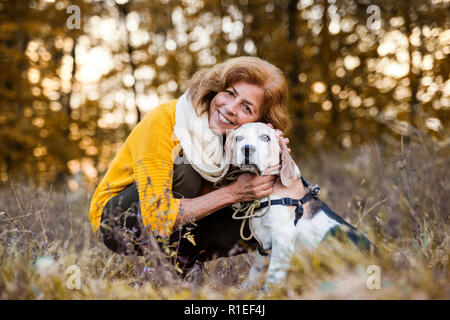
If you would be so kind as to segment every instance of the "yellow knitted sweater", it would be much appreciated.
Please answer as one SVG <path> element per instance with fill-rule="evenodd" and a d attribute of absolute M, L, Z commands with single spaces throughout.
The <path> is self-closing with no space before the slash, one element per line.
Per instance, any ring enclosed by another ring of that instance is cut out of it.
<path fill-rule="evenodd" d="M 177 215 L 180 203 L 180 199 L 173 198 L 172 192 L 172 173 L 174 160 L 180 149 L 179 143 L 173 133 L 175 121 L 175 112 L 177 100 L 172 100 L 157 107 L 147 114 L 131 132 L 120 151 L 113 160 L 104 177 L 99 184 L 92 197 L 90 207 L 89 218 L 93 231 L 99 230 L 103 209 L 110 199 L 135 181 L 137 184 L 141 206 L 141 213 L 144 226 L 148 226 L 162 236 L 166 236 L 170 234 Z"/>

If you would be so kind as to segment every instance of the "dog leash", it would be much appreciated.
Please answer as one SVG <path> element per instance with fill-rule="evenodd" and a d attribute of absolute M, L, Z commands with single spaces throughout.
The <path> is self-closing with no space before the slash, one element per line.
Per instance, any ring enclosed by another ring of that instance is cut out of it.
<path fill-rule="evenodd" d="M 236 220 L 242 220 L 240 231 L 240 236 L 244 241 L 248 241 L 254 237 L 261 245 L 261 243 L 254 234 L 252 222 L 250 224 L 250 218 L 262 218 L 270 209 L 270 205 L 296 206 L 294 224 L 295 226 L 304 214 L 303 205 L 310 200 L 319 195 L 320 191 L 320 187 L 317 185 L 311 186 L 303 176 L 301 176 L 302 184 L 310 191 L 301 199 L 284 198 L 273 200 L 270 199 L 262 202 L 260 200 L 256 200 L 244 203 L 240 203 L 240 206 L 236 208 L 231 217 Z M 235 168 L 228 173 L 222 180 L 217 181 L 214 185 L 215 188 L 219 188 L 230 183 L 235 180 L 242 172 L 239 168 Z M 245 224 L 248 219 L 249 221 L 250 235 L 245 237 L 244 232 Z M 262 214 L 255 213 L 255 210 L 267 208 Z M 240 216 L 237 214 L 243 212 L 244 214 Z"/>
<path fill-rule="evenodd" d="M 256 218 L 260 218 L 269 212 L 271 205 L 296 206 L 294 224 L 295 226 L 302 217 L 304 212 L 303 205 L 309 201 L 317 196 L 310 191 L 305 196 L 300 199 L 294 199 L 287 197 L 282 198 L 273 200 L 269 198 L 269 200 L 261 202 L 260 200 L 255 200 L 250 202 L 242 203 L 235 210 L 232 216 L 233 219 L 238 220 L 242 220 L 240 231 L 240 236 L 244 241 L 248 241 L 253 238 L 255 238 L 262 249 L 262 244 L 259 239 L 254 235 L 253 225 L 249 219 Z M 245 223 L 248 219 L 249 223 L 250 233 L 247 237 L 244 234 Z M 255 213 L 255 210 L 263 209 L 268 208 L 262 213 Z M 237 216 L 241 212 L 245 213 L 241 216 Z M 315 187 L 318 188 L 317 184 Z M 260 251 L 262 255 L 263 253 Z"/>
<path fill-rule="evenodd" d="M 244 235 L 244 230 L 246 221 L 252 218 L 259 218 L 264 216 L 270 209 L 270 203 L 266 204 L 265 207 L 269 207 L 264 212 L 259 214 L 255 213 L 256 209 L 260 208 L 261 200 L 256 200 L 248 202 L 238 204 L 240 205 L 234 210 L 232 215 L 232 219 L 237 220 L 243 220 L 240 229 L 240 236 L 244 241 L 248 241 L 254 237 L 262 247 L 261 242 L 255 237 L 253 229 L 253 225 L 249 222 L 250 233 L 249 237 Z M 214 188 L 219 188 L 229 184 L 238 178 L 239 175 L 244 172 L 239 168 L 232 168 L 227 175 L 220 180 L 214 183 Z M 243 213 L 243 216 L 238 214 Z"/>
<path fill-rule="evenodd" d="M 252 218 L 260 218 L 264 216 L 270 209 L 271 204 L 270 199 L 265 203 L 264 207 L 261 207 L 261 200 L 256 200 L 240 204 L 240 206 L 236 208 L 232 216 L 233 219 L 238 220 L 243 220 L 241 226 L 240 230 L 240 234 L 241 238 L 245 241 L 249 241 L 250 239 L 254 238 L 261 244 L 259 240 L 256 237 L 253 230 L 253 225 L 249 222 L 250 234 L 247 238 L 244 234 L 244 230 L 246 221 Z M 258 214 L 254 212 L 257 209 L 263 208 L 266 207 L 268 208 L 262 213 Z M 242 212 L 245 212 L 241 217 L 237 215 Z"/>

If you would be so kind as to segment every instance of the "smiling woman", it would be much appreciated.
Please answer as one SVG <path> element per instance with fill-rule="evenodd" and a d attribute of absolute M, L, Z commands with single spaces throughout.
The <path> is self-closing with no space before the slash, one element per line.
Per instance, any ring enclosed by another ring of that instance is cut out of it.
<path fill-rule="evenodd" d="M 231 59 L 210 69 L 201 70 L 194 75 L 190 83 L 189 90 L 193 104 L 199 114 L 209 111 L 211 117 L 214 106 L 213 100 L 217 100 L 227 94 L 229 98 L 236 98 L 240 99 L 237 103 L 246 102 L 240 106 L 245 106 L 250 108 L 248 115 L 255 117 L 255 111 L 259 111 L 262 114 L 257 115 L 258 121 L 271 123 L 276 128 L 285 130 L 289 128 L 289 122 L 286 109 L 287 89 L 284 76 L 280 70 L 268 62 L 254 57 L 238 57 L 240 58 Z M 252 120 L 239 123 L 253 122 L 257 120 Z M 222 93 L 222 95 L 216 95 L 216 93 Z"/>
<path fill-rule="evenodd" d="M 257 121 L 260 117 L 264 96 L 264 92 L 262 88 L 256 85 L 248 83 L 243 81 L 239 81 L 225 89 L 225 91 L 220 92 L 211 100 L 209 111 L 209 125 L 210 129 L 219 134 L 225 134 L 227 130 L 231 130 L 236 128 L 245 123 Z"/>
<path fill-rule="evenodd" d="M 260 121 L 269 123 L 276 129 L 287 129 L 289 124 L 286 108 L 287 89 L 285 79 L 281 71 L 267 61 L 252 57 L 238 57 L 197 72 L 190 81 L 188 91 L 177 100 L 173 100 L 156 107 L 135 127 L 114 159 L 91 199 L 89 218 L 94 231 L 100 231 L 106 246 L 115 252 L 145 254 L 145 238 L 150 231 L 156 236 L 179 242 L 178 255 L 180 267 L 186 270 L 197 261 L 203 261 L 214 256 L 226 256 L 240 239 L 240 223 L 230 217 L 231 205 L 238 202 L 264 198 L 271 193 L 275 178 L 271 175 L 261 177 L 243 173 L 235 182 L 214 191 L 213 184 L 226 174 L 227 162 L 223 149 L 224 134 L 246 123 Z M 196 222 L 197 227 L 190 231 L 196 245 L 181 236 L 192 221 Z M 247 242 L 246 247 L 257 244 Z M 242 252 L 242 247 L 234 253 Z"/>

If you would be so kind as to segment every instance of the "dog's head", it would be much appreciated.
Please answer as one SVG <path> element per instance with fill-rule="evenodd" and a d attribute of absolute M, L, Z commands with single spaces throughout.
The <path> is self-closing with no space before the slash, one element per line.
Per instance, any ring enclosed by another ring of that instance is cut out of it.
<path fill-rule="evenodd" d="M 274 129 L 263 123 L 257 122 L 245 124 L 227 134 L 225 149 L 228 163 L 238 167 L 244 171 L 248 171 L 263 175 L 266 169 L 277 165 L 281 163 L 280 176 L 282 184 L 286 186 L 291 185 L 293 181 L 300 177 L 300 172 L 289 153 L 285 144 L 277 136 Z"/>

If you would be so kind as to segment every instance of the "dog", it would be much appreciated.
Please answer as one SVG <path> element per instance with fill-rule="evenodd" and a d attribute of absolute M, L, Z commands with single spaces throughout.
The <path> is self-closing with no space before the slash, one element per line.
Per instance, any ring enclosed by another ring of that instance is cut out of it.
<path fill-rule="evenodd" d="M 260 248 L 257 253 L 243 288 L 250 288 L 256 284 L 260 274 L 264 269 L 266 257 L 270 249 L 270 261 L 267 273 L 264 290 L 267 291 L 270 286 L 280 284 L 285 278 L 297 241 L 312 249 L 316 248 L 328 235 L 344 234 L 361 249 L 365 251 L 370 251 L 373 245 L 363 234 L 333 211 L 322 201 L 318 199 L 318 186 L 313 187 L 303 178 L 299 169 L 293 160 L 284 142 L 277 137 L 275 130 L 263 123 L 255 122 L 245 124 L 227 134 L 225 145 L 225 153 L 229 162 L 229 168 L 236 167 L 243 172 L 252 172 L 259 175 L 264 175 L 268 168 L 281 164 L 281 169 L 275 173 L 279 176 L 274 185 L 274 190 L 270 197 L 270 208 L 268 200 L 260 203 L 260 207 L 255 210 L 256 216 L 249 219 L 250 226 L 254 236 L 260 244 Z M 233 207 L 239 207 L 238 203 Z"/>

